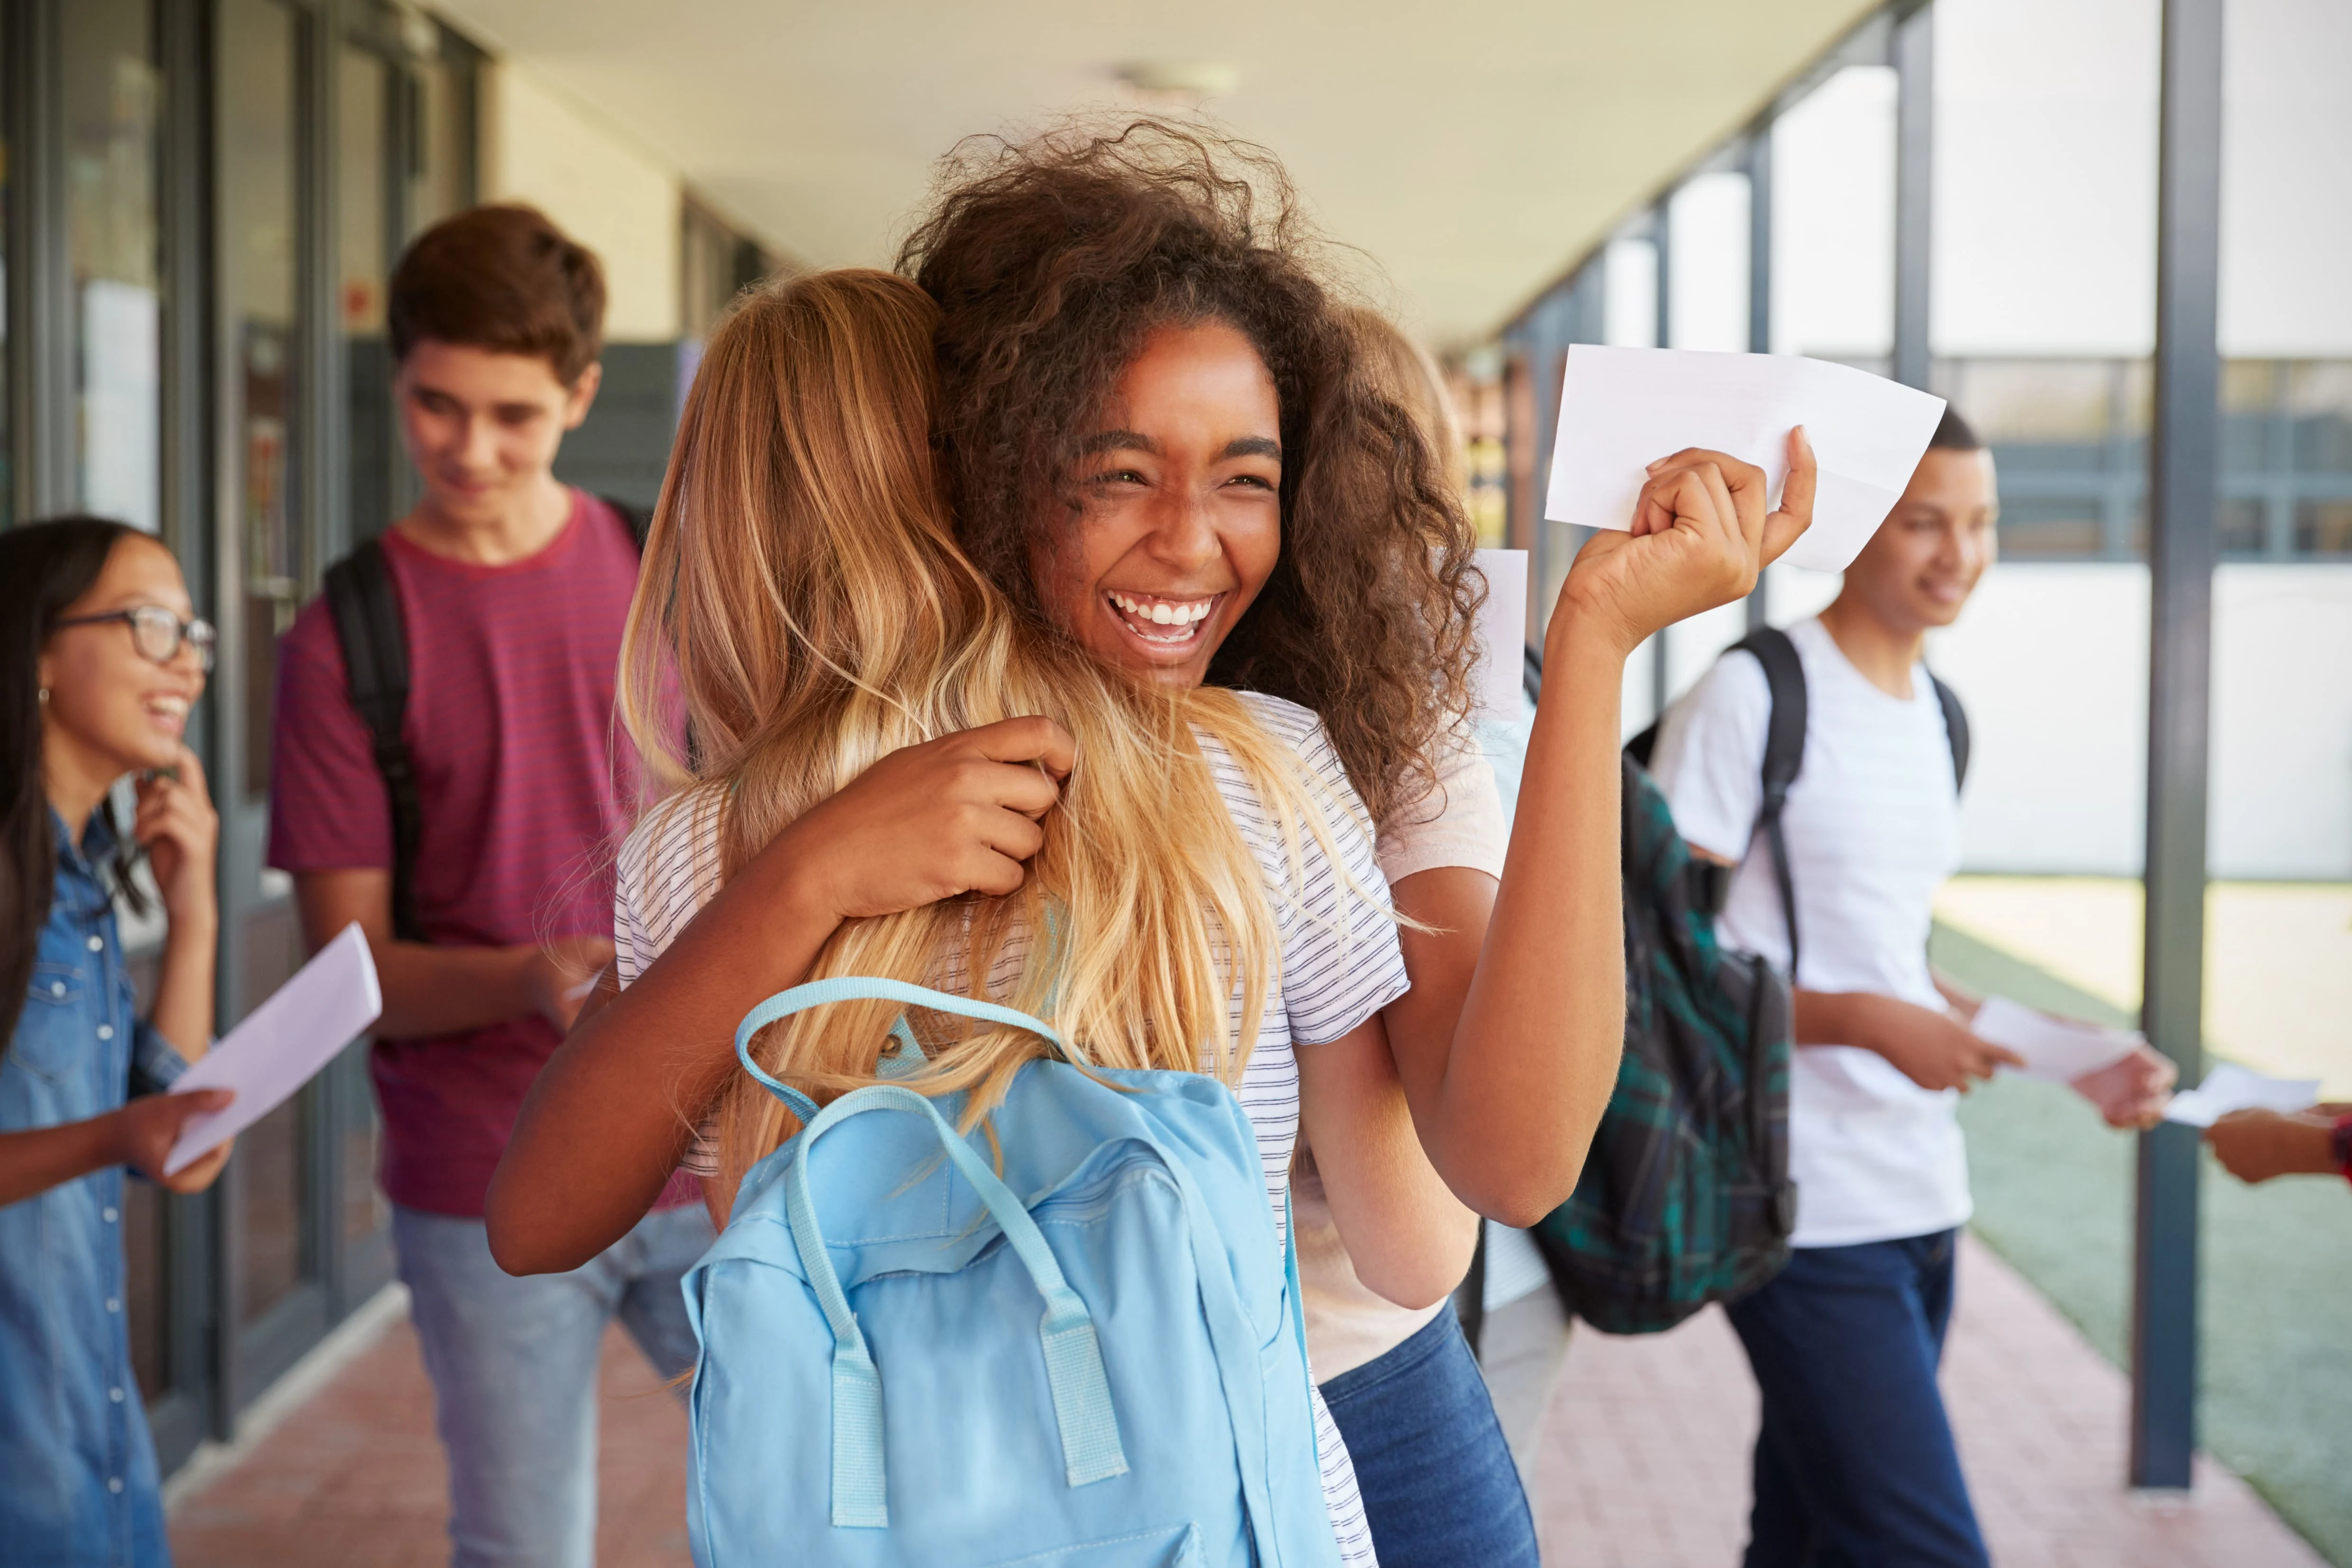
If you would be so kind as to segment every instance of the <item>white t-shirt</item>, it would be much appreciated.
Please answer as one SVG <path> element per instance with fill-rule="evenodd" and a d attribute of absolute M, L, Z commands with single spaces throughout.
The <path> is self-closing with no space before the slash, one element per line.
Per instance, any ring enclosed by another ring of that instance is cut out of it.
<path fill-rule="evenodd" d="M 1872 992 L 1941 1011 L 1926 953 L 1935 893 L 1958 866 L 1960 841 L 1957 790 L 1947 726 L 1924 664 L 1912 669 L 1910 699 L 1890 697 L 1857 671 L 1816 618 L 1788 628 L 1807 678 L 1808 718 L 1802 765 L 1782 812 L 1801 939 L 1799 986 L 1823 993 Z M 1971 1205 L 1955 1091 L 1923 1089 L 1876 1052 L 1848 1046 L 1801 1046 L 1792 1054 L 1790 1159 L 1799 1197 L 1794 1246 L 1820 1247 L 1903 1238 L 1952 1228 L 1969 1218 Z M 1761 805 L 1760 773 L 1771 701 L 1760 663 L 1746 652 L 1726 655 L 1665 717 L 1652 769 L 1686 841 L 1739 864 L 1717 931 L 1727 945 L 1755 952 L 1786 969 L 1790 946 L 1768 846 L 1750 840 Z"/>
<path fill-rule="evenodd" d="M 1382 892 L 1369 822 L 1318 717 L 1307 710 L 1271 696 L 1243 694 L 1264 731 L 1298 752 L 1335 800 L 1348 808 L 1327 822 L 1338 866 L 1307 832 L 1298 833 L 1301 880 L 1296 883 L 1283 840 L 1241 768 L 1212 735 L 1201 736 L 1221 797 L 1265 871 L 1280 946 L 1280 984 L 1269 993 L 1237 1096 L 1253 1124 L 1279 1231 L 1299 1120 L 1299 1081 L 1294 1047 L 1320 1045 L 1348 1034 L 1409 987 L 1393 924 L 1387 909 L 1366 901 L 1355 889 Z M 624 987 L 634 983 L 721 885 L 716 795 L 649 814 L 625 841 L 618 858 L 614 931 L 616 976 Z M 1338 1430 L 1318 1393 L 1314 1400 L 1325 1493 L 1344 1562 L 1351 1568 L 1372 1568 L 1376 1562 L 1354 1474 Z M 1016 931 L 991 972 L 990 990 L 1008 990 L 1027 942 Z M 703 1138 L 688 1167 L 716 1171 Z M 1237 1027 L 1242 1001 L 1233 1002 Z"/>
<path fill-rule="evenodd" d="M 1302 1158 L 1292 1173 L 1304 1315 L 1317 1378 L 1325 1381 L 1369 1363 L 1402 1343 L 1440 1312 L 1450 1310 L 1449 1300 L 1419 1310 L 1400 1307 L 1361 1283 L 1331 1215 L 1321 1180 L 1309 1158 Z M 1507 829 L 1495 775 L 1474 734 L 1452 739 L 1439 753 L 1433 789 L 1422 800 L 1392 810 L 1377 830 L 1375 852 L 1381 873 L 1391 886 L 1420 871 L 1444 867 L 1465 867 L 1499 879 L 1507 847 Z"/>

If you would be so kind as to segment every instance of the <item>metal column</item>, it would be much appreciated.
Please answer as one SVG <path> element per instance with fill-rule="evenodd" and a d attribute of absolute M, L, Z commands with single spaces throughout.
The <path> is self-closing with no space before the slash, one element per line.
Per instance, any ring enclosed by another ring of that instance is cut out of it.
<path fill-rule="evenodd" d="M 1898 74 L 1894 318 L 1892 340 L 1892 375 L 1897 382 L 1925 390 L 1929 381 L 1933 153 L 1934 7 L 1924 5 L 1895 24 L 1890 43 L 1891 62 Z"/>
<path fill-rule="evenodd" d="M 2150 472 L 2152 597 L 2143 1029 L 2151 1042 L 2178 1064 L 2184 1083 L 2200 1073 L 2210 652 L 2210 601 L 2217 490 L 2218 403 L 2217 292 L 2221 176 L 2222 0 L 2163 0 L 2155 403 Z M 2196 1424 L 2199 1148 L 2195 1130 L 2165 1124 L 2139 1140 L 2132 1328 L 2131 1484 L 2142 1489 L 2185 1489 L 2190 1485 Z"/>
<path fill-rule="evenodd" d="M 1654 345 L 1662 349 L 1672 348 L 1672 244 L 1674 192 L 1670 191 L 1661 197 L 1653 210 L 1651 224 L 1654 260 Z M 1669 696 L 1669 639 L 1671 627 L 1662 627 L 1650 637 L 1652 651 L 1651 692 L 1653 721 L 1663 718 Z"/>
<path fill-rule="evenodd" d="M 1754 353 L 1771 353 L 1772 227 L 1772 201 L 1771 125 L 1769 121 L 1751 131 L 1746 142 L 1746 169 L 1749 187 L 1748 349 Z M 1750 633 L 1769 625 L 1769 568 L 1766 569 L 1745 601 L 1746 625 Z"/>

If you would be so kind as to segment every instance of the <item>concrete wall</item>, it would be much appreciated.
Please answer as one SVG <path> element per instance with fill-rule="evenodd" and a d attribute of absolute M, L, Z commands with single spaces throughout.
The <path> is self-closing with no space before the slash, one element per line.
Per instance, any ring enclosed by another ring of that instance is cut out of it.
<path fill-rule="evenodd" d="M 587 110 L 551 92 L 511 65 L 493 62 L 483 72 L 480 178 L 484 199 L 523 201 L 541 208 L 558 226 L 599 254 L 605 269 L 608 289 L 607 338 L 617 342 L 667 342 L 679 337 L 679 271 L 682 184 L 678 176 L 598 123 Z"/>
<path fill-rule="evenodd" d="M 1962 814 L 1969 870 L 2137 876 L 2143 858 L 2147 714 L 2148 579 L 2145 566 L 2125 563 L 2036 563 L 2000 564 L 1987 576 L 1958 625 L 1930 638 L 1929 660 L 1963 698 L 1970 714 L 1974 754 Z M 2231 563 L 2220 567 L 2215 587 L 2210 863 L 2216 877 L 2352 880 L 2352 564 Z M 1669 639 L 1673 691 L 1687 690 L 1717 651 L 1741 635 L 1736 612 L 1717 612 L 1675 627 Z M 1783 626 L 1814 612 L 1836 592 L 1836 577 L 1775 567 L 1769 586 L 1771 620 Z M 1627 673 L 1628 730 L 1648 722 L 1649 672 L 1645 655 Z"/>

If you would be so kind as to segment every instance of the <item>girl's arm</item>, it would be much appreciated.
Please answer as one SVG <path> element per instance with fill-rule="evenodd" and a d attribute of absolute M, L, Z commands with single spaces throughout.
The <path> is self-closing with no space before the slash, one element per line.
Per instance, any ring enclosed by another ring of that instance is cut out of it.
<path fill-rule="evenodd" d="M 160 1172 L 185 1121 L 194 1115 L 225 1108 L 234 1098 L 232 1091 L 217 1089 L 139 1097 L 114 1111 L 79 1121 L 0 1135 L 0 1206 L 14 1204 L 108 1166 L 125 1164 L 175 1192 L 194 1193 L 208 1185 L 226 1162 L 229 1147 L 226 1143 L 167 1179 Z"/>
<path fill-rule="evenodd" d="M 1400 1306 L 1419 1310 L 1445 1299 L 1468 1269 L 1477 1234 L 1477 1218 L 1450 1193 L 1423 1149 L 1391 1051 L 1381 1016 L 1378 1014 L 1337 1040 L 1297 1049 L 1302 1131 L 1321 1175 L 1335 1225 L 1363 1284 Z"/>
<path fill-rule="evenodd" d="M 894 752 L 782 832 L 706 906 L 635 983 L 583 1016 L 532 1085 L 488 1193 L 487 1216 L 492 1255 L 511 1274 L 554 1272 L 578 1267 L 614 1243 L 648 1212 L 736 1065 L 732 1033 L 752 1005 L 803 979 L 843 921 L 919 907 L 971 891 L 1004 895 L 1018 889 L 1043 837 L 1034 820 L 1054 804 L 1073 760 L 1069 734 L 1046 719 L 1009 720 Z"/>
<path fill-rule="evenodd" d="M 1403 879 L 1393 890 L 1400 911 L 1433 930 L 1400 933 L 1414 989 L 1387 1009 L 1397 1063 L 1423 1143 L 1454 1193 L 1483 1215 L 1528 1226 L 1568 1197 L 1614 1084 L 1625 1019 L 1619 832 L 1621 698 L 1624 660 L 1646 636 L 1668 624 L 1741 596 L 1811 521 L 1815 465 L 1801 431 L 1790 432 L 1790 469 L 1780 510 L 1767 513 L 1762 470 L 1717 453 L 1686 451 L 1653 468 L 1630 532 L 1598 531 L 1580 551 L 1545 635 L 1545 688 L 1531 732 L 1514 826 L 1500 884 L 1464 868 L 1437 868 Z"/>

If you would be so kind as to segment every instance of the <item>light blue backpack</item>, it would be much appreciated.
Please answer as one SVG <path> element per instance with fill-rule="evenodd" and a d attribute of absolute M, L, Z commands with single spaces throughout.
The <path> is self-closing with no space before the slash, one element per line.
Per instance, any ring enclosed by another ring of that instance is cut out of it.
<path fill-rule="evenodd" d="M 848 1093 L 823 1110 L 752 1063 L 748 1041 L 772 1021 L 828 1002 L 877 997 L 1056 1036 L 1027 1015 L 898 982 L 838 978 L 786 990 L 747 1015 L 736 1037 L 743 1065 L 804 1121 L 802 1131 L 748 1173 L 727 1229 L 685 1279 L 686 1301 L 702 1347 L 692 1389 L 688 1518 L 695 1561 L 703 1568 L 785 1564 L 979 1568 L 1328 1568 L 1339 1562 L 1319 1479 L 1295 1272 L 1277 1246 L 1254 1129 L 1230 1089 L 1204 1075 L 1140 1071 L 1087 1073 L 1058 1060 L 1029 1063 L 991 1118 L 1003 1163 L 953 1130 L 956 1107 L 886 1082 Z"/>

